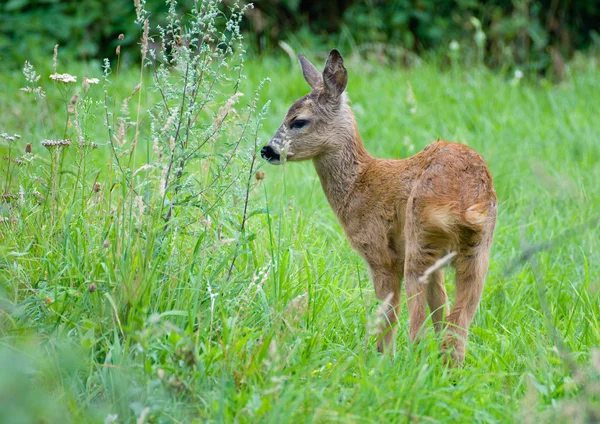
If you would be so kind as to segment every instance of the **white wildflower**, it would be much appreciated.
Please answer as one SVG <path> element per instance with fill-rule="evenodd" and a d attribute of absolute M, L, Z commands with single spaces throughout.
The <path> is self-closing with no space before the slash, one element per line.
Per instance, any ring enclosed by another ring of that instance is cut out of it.
<path fill-rule="evenodd" d="M 21 138 L 21 135 L 17 134 L 10 135 L 7 133 L 2 133 L 1 135 L 0 133 L 0 137 L 9 142 L 13 142 L 16 141 Z"/>
<path fill-rule="evenodd" d="M 88 93 L 87 92 L 91 84 L 92 85 L 99 84 L 99 82 L 100 82 L 98 78 L 93 78 L 83 77 L 82 84 L 83 90 L 84 88 L 84 93 Z"/>
<path fill-rule="evenodd" d="M 77 82 L 76 76 L 71 75 L 66 73 L 64 74 L 55 73 L 50 75 L 50 79 L 61 82 L 66 83 L 73 83 Z"/>

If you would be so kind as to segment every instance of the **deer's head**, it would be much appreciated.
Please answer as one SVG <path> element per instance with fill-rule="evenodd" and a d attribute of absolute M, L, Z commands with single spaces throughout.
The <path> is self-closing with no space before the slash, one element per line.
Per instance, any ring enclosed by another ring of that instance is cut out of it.
<path fill-rule="evenodd" d="M 353 118 L 346 103 L 345 91 L 348 76 L 340 53 L 334 49 L 330 53 L 322 73 L 300 53 L 299 59 L 303 74 L 305 79 L 312 89 L 311 93 L 297 100 L 289 109 L 282 124 L 267 145 L 262 148 L 261 155 L 264 159 L 273 164 L 280 164 L 282 160 L 297 161 L 311 159 L 330 151 L 340 149 L 340 144 L 347 138 L 338 136 L 353 129 Z"/>

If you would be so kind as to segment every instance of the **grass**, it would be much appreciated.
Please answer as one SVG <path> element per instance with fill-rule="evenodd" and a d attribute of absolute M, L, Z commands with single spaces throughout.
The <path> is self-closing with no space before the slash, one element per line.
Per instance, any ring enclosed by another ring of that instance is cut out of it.
<path fill-rule="evenodd" d="M 160 236 L 163 223 L 150 213 L 140 214 L 147 226 L 113 226 L 107 206 L 121 204 L 125 215 L 135 215 L 116 189 L 109 200 L 111 153 L 101 121 L 91 133 L 101 147 L 89 154 L 86 178 L 67 178 L 78 169 L 77 155 L 71 146 L 64 165 L 65 180 L 59 188 L 59 200 L 52 214 L 40 207 L 2 205 L 0 269 L 2 315 L 0 321 L 2 367 L 0 374 L 0 422 L 431 422 L 591 422 L 598 417 L 598 348 L 600 341 L 600 239 L 597 235 L 600 205 L 600 105 L 597 88 L 600 83 L 597 60 L 581 58 L 571 64 L 569 80 L 559 85 L 524 81 L 478 69 L 457 68 L 442 72 L 433 64 L 407 70 L 348 60 L 350 94 L 365 145 L 376 157 L 409 157 L 437 137 L 466 143 L 482 153 L 491 168 L 499 201 L 499 215 L 486 287 L 471 331 L 464 369 L 446 371 L 437 355 L 438 343 L 430 328 L 422 345 L 412 347 L 408 341 L 408 317 L 403 304 L 395 357 L 377 354 L 373 329 L 377 305 L 364 262 L 350 248 L 323 194 L 311 162 L 274 167 L 259 163 L 265 179 L 250 184 L 250 212 L 245 230 L 239 231 L 244 196 L 231 192 L 209 212 L 202 210 L 163 240 Z M 15 74 L 0 77 L 1 131 L 22 133 L 16 150 L 31 142 L 39 158 L 27 173 L 15 174 L 11 190 L 34 187 L 36 177 L 50 181 L 49 156 L 38 143 L 54 134 L 49 120 L 61 111 L 57 93 L 48 91 L 46 106 L 35 106 L 17 89 L 23 84 Z M 291 103 L 308 90 L 297 64 L 267 58 L 247 63 L 246 99 L 265 76 L 272 78 L 260 95 L 259 105 L 271 102 L 259 133 L 258 147 L 274 133 Z M 115 89 L 125 98 L 137 83 L 136 72 L 123 72 Z M 96 177 L 103 185 L 98 198 L 69 199 L 69 193 L 89 192 Z M 153 160 L 146 137 L 139 145 L 138 165 Z M 145 91 L 141 107 L 148 110 L 156 97 Z M 72 64 L 80 75 L 99 71 Z M 250 159 L 253 143 L 246 139 L 242 147 Z M 194 164 L 192 175 L 204 175 L 205 169 Z M 244 192 L 246 178 L 231 182 Z M 159 255 L 153 244 L 165 246 Z M 249 170 L 242 162 L 235 169 Z M 235 257 L 231 275 L 226 272 Z"/>

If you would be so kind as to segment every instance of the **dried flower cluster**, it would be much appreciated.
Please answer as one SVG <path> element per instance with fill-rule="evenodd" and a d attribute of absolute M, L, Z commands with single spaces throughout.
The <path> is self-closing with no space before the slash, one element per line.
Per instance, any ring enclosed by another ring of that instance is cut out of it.
<path fill-rule="evenodd" d="M 22 137 L 18 134 L 9 135 L 8 133 L 2 133 L 1 132 L 0 137 L 9 142 L 13 142 L 21 138 Z"/>
<path fill-rule="evenodd" d="M 49 150 L 51 149 L 58 148 L 63 148 L 67 147 L 71 145 L 71 140 L 69 139 L 63 139 L 59 140 L 44 140 L 40 143 Z"/>

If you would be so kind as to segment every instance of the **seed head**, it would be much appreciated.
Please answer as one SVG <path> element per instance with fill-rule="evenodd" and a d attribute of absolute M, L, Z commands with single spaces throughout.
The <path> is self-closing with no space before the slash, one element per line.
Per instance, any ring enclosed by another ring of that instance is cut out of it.
<path fill-rule="evenodd" d="M 53 150 L 55 148 L 63 149 L 71 145 L 71 140 L 69 139 L 64 139 L 60 140 L 44 140 L 40 143 L 49 150 Z"/>
<path fill-rule="evenodd" d="M 110 245 L 110 241 L 108 238 L 104 240 L 103 246 L 104 248 L 108 248 Z"/>
<path fill-rule="evenodd" d="M 78 95 L 76 94 L 74 94 L 71 100 L 71 104 L 74 105 L 77 103 L 78 99 Z"/>
<path fill-rule="evenodd" d="M 96 291 L 97 287 L 98 286 L 94 283 L 92 283 L 90 284 L 88 289 L 90 293 L 94 293 Z"/>
<path fill-rule="evenodd" d="M 260 171 L 257 171 L 255 175 L 256 180 L 260 181 L 263 180 L 265 175 L 264 172 Z"/>
<path fill-rule="evenodd" d="M 119 44 L 116 48 L 116 55 L 118 56 L 120 55 L 121 47 Z"/>
<path fill-rule="evenodd" d="M 18 221 L 17 221 L 16 217 L 6 217 L 0 216 L 0 224 L 3 223 L 7 224 L 5 225 L 13 224 L 17 224 Z"/>
<path fill-rule="evenodd" d="M 101 184 L 99 182 L 95 182 L 93 186 L 93 191 L 97 193 L 98 192 L 101 190 Z"/>
<path fill-rule="evenodd" d="M 141 40 L 142 64 L 145 60 L 148 48 L 149 28 L 149 21 L 150 20 L 146 19 L 144 21 L 142 38 Z"/>
<path fill-rule="evenodd" d="M 0 137 L 9 142 L 13 142 L 16 141 L 22 137 L 18 134 L 9 135 L 8 133 L 2 133 L 1 132 Z"/>
<path fill-rule="evenodd" d="M 58 49 L 59 45 L 57 43 L 54 47 L 53 63 L 53 67 L 55 74 L 57 71 L 57 63 Z"/>
<path fill-rule="evenodd" d="M 124 39 L 124 35 L 122 32 L 118 37 L 119 41 L 123 41 Z"/>
<path fill-rule="evenodd" d="M 7 192 L 5 193 L 3 193 L 1 197 L 4 202 L 7 203 L 18 200 L 17 199 L 17 196 L 11 193 Z"/>
<path fill-rule="evenodd" d="M 30 143 L 28 143 L 26 144 L 25 153 L 31 153 L 32 151 L 32 144 Z"/>

